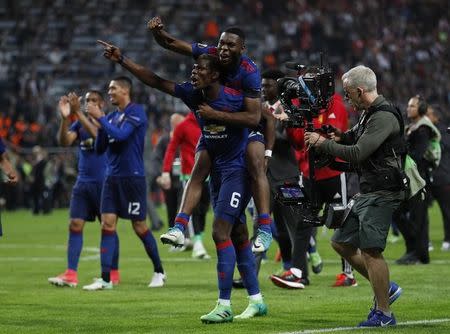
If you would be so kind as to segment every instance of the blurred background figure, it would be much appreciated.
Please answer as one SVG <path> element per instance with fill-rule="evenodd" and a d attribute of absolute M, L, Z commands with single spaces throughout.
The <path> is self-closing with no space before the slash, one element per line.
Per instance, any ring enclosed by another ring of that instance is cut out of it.
<path fill-rule="evenodd" d="M 450 251 L 450 173 L 450 135 L 446 131 L 447 125 L 448 123 L 443 120 L 442 114 L 437 107 L 432 106 L 428 106 L 427 112 L 427 116 L 439 130 L 442 136 L 441 141 L 442 154 L 440 164 L 432 173 L 432 181 L 430 185 L 431 195 L 437 202 L 441 210 L 444 230 L 443 241 L 441 247 L 441 251 Z"/>
<path fill-rule="evenodd" d="M 33 205 L 32 210 L 33 214 L 37 214 L 41 213 L 46 214 L 50 213 L 52 209 L 52 200 L 51 187 L 53 183 L 51 169 L 51 163 L 49 163 L 48 155 L 46 150 L 39 146 L 35 146 L 32 151 L 33 153 L 33 160 L 32 177 L 31 192 L 33 200 Z"/>

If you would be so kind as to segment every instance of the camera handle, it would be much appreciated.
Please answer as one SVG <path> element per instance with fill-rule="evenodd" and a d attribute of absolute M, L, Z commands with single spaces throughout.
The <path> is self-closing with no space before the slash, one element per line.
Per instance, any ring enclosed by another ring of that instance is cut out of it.
<path fill-rule="evenodd" d="M 316 189 L 315 166 L 315 147 L 311 146 L 308 152 L 309 175 L 310 185 L 311 183 L 310 199 L 313 209 L 318 209 L 318 202 Z M 315 130 L 313 122 L 311 113 L 305 113 L 305 117 L 307 121 L 305 129 L 306 132 L 314 132 Z"/>

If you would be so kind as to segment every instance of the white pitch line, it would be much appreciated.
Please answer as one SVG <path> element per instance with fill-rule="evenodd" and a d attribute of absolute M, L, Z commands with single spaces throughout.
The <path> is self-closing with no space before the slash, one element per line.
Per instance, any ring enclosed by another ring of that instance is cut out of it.
<path fill-rule="evenodd" d="M 372 328 L 364 327 L 337 327 L 335 328 L 331 328 L 315 329 L 307 330 L 292 332 L 284 332 L 279 334 L 303 334 L 324 333 L 328 333 L 344 331 L 361 330 L 366 330 Z M 413 321 L 409 321 L 401 322 L 397 323 L 397 326 L 407 326 L 425 324 L 432 324 L 439 323 L 450 322 L 450 318 L 444 318 L 442 319 L 420 320 Z M 395 326 L 392 327 L 395 328 Z"/>

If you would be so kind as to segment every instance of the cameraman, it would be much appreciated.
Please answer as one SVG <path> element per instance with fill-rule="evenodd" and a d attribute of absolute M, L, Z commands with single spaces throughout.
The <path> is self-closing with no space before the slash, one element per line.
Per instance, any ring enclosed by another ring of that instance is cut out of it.
<path fill-rule="evenodd" d="M 316 187 L 314 191 L 320 208 L 325 203 L 330 203 L 340 199 L 345 196 L 346 190 L 345 174 L 327 167 L 315 168 Z M 320 128 L 325 125 L 328 125 L 343 131 L 347 130 L 348 126 L 348 116 L 344 105 L 341 96 L 334 94 L 326 110 L 321 110 L 319 117 L 313 119 L 314 128 Z M 307 193 L 311 194 L 311 183 L 309 179 L 309 156 L 307 147 L 304 144 L 304 136 L 305 132 L 304 128 L 287 128 L 286 133 L 291 144 L 297 151 L 297 157 L 299 162 L 298 167 L 303 176 L 303 185 Z M 306 265 L 306 255 L 309 245 L 310 239 L 317 229 L 305 224 L 298 224 L 307 227 L 301 232 L 305 234 L 303 239 L 296 238 L 302 244 L 293 245 L 293 249 L 296 250 L 292 257 L 292 261 L 300 256 L 302 260 L 301 264 L 298 268 L 302 270 L 302 277 L 304 284 L 309 284 L 308 275 L 308 269 Z M 342 258 L 342 272 L 336 276 L 334 287 L 358 286 L 353 274 L 351 265 Z M 274 274 L 271 278 L 273 282 L 277 281 L 278 285 L 288 287 L 293 276 L 288 271 L 277 277 Z M 284 113 L 280 115 L 276 115 L 276 118 L 283 120 L 288 119 L 288 115 Z"/>
<path fill-rule="evenodd" d="M 401 161 L 400 157 L 392 152 L 402 140 L 402 129 L 403 121 L 398 114 L 394 114 L 392 106 L 383 96 L 378 95 L 376 86 L 377 82 L 375 73 L 369 68 L 361 65 L 351 69 L 342 76 L 343 86 L 346 98 L 353 107 L 362 114 L 357 125 L 345 133 L 336 131 L 334 140 L 330 140 L 314 132 L 305 132 L 305 144 L 316 147 L 320 152 L 327 153 L 349 162 L 357 167 L 360 180 L 361 194 L 356 198 L 350 213 L 342 228 L 337 229 L 332 239 L 332 246 L 339 254 L 349 261 L 358 272 L 370 281 L 375 297 L 375 304 L 367 319 L 359 324 L 360 327 L 372 327 L 391 326 L 397 323 L 388 306 L 401 295 L 401 288 L 393 282 L 389 283 L 389 270 L 382 254 L 385 247 L 393 212 L 397 209 L 405 195 L 399 178 L 395 180 Z"/>

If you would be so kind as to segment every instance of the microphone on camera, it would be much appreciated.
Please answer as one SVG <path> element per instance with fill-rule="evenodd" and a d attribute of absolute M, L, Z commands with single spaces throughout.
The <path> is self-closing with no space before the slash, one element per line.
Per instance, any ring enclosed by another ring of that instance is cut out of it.
<path fill-rule="evenodd" d="M 298 71 L 301 71 L 305 69 L 307 67 L 304 65 L 300 64 L 296 62 L 286 62 L 285 64 L 286 68 Z"/>

